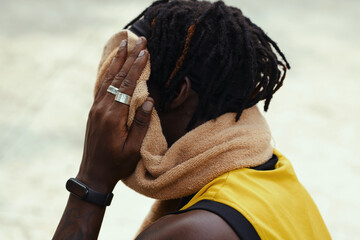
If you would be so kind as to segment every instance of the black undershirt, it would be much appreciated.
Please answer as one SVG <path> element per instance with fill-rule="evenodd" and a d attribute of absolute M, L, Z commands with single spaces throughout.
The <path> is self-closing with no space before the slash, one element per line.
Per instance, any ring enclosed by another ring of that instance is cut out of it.
<path fill-rule="evenodd" d="M 227 205 L 217 202 L 209 200 L 203 200 L 184 210 L 178 211 L 171 214 L 177 214 L 187 212 L 193 210 L 204 210 L 209 211 L 216 214 L 222 218 L 226 222 L 227 222 L 241 240 L 259 240 L 260 238 L 256 231 L 250 222 L 239 212 L 233 208 Z M 262 171 L 271 170 L 275 169 L 275 166 L 278 161 L 277 155 L 273 155 L 271 159 L 265 163 L 259 166 L 250 169 Z M 181 199 L 180 209 L 184 206 L 193 198 L 195 194 Z"/>

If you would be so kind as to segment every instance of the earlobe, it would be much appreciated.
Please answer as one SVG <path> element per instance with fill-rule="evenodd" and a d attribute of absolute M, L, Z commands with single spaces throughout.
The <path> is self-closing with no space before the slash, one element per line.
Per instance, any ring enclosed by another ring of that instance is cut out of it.
<path fill-rule="evenodd" d="M 189 96 L 190 95 L 191 87 L 191 83 L 190 79 L 186 76 L 181 83 L 178 88 L 178 93 L 176 97 L 175 97 L 170 105 L 170 109 L 174 109 L 178 107 L 184 103 Z"/>

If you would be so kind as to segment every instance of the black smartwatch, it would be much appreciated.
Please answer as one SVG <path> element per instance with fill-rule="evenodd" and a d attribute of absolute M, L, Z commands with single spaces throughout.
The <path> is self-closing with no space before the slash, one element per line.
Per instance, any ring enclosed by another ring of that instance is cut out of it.
<path fill-rule="evenodd" d="M 66 184 L 66 188 L 70 193 L 83 200 L 100 206 L 105 207 L 110 205 L 113 197 L 113 193 L 105 193 L 107 194 L 100 193 L 90 188 L 80 181 L 74 178 L 70 178 L 67 182 Z"/>

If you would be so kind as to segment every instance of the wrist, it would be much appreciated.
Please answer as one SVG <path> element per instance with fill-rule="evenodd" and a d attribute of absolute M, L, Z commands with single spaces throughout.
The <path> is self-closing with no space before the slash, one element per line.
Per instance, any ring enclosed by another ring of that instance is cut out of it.
<path fill-rule="evenodd" d="M 90 203 L 98 205 L 102 207 L 110 206 L 113 197 L 113 193 L 112 192 L 108 192 L 104 193 L 94 190 L 94 189 L 78 179 L 74 178 L 70 178 L 66 183 L 66 189 L 74 195 L 80 199 Z"/>
<path fill-rule="evenodd" d="M 82 182 L 91 188 L 98 192 L 103 193 L 111 193 L 114 189 L 116 184 L 114 184 L 108 183 L 93 177 L 91 177 L 87 175 L 80 172 L 79 172 L 76 177 L 76 179 Z"/>

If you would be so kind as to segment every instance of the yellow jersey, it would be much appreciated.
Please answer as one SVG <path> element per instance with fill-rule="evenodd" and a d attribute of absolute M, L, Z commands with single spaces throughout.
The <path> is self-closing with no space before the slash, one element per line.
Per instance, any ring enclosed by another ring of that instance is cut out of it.
<path fill-rule="evenodd" d="M 322 218 L 315 204 L 309 194 L 298 180 L 291 164 L 288 159 L 275 149 L 273 154 L 276 155 L 278 160 L 272 170 L 261 171 L 249 168 L 244 168 L 231 171 L 218 177 L 206 185 L 195 195 L 191 199 L 180 211 L 184 211 L 194 209 L 194 206 L 206 205 L 206 201 L 210 201 L 231 207 L 243 216 L 253 226 L 259 239 L 277 239 L 292 240 L 297 239 L 301 240 L 313 239 L 320 240 L 331 239 L 330 235 Z M 242 225 L 245 232 L 248 227 L 246 224 L 242 224 L 241 219 L 235 223 L 231 223 L 234 230 L 234 224 Z M 236 231 L 239 236 L 242 240 L 249 239 L 257 239 L 248 235 L 241 235 Z"/>

